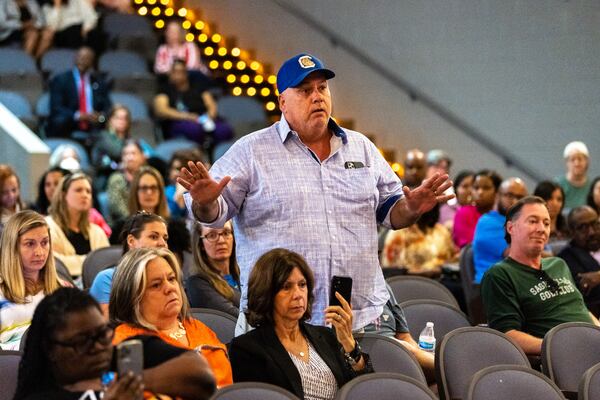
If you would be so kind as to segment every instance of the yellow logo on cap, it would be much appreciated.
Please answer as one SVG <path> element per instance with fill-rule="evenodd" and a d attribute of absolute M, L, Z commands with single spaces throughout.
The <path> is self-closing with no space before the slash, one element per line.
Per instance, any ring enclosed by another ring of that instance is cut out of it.
<path fill-rule="evenodd" d="M 315 64 L 311 57 L 311 56 L 306 55 L 301 57 L 298 60 L 299 63 L 302 68 L 311 68 L 315 67 Z"/>

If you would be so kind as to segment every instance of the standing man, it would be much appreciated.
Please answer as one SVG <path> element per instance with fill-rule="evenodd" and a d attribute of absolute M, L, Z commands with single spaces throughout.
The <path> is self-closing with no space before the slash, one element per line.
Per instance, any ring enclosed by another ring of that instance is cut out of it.
<path fill-rule="evenodd" d="M 490 327 L 505 333 L 517 342 L 526 354 L 537 355 L 541 354 L 542 339 L 549 330 L 564 322 L 585 322 L 599 325 L 598 320 L 589 312 L 566 264 L 562 259 L 555 257 L 541 258 L 550 233 L 550 218 L 546 204 L 543 199 L 535 196 L 528 196 L 515 203 L 507 212 L 505 225 L 506 239 L 510 246 L 508 257 L 488 270 L 482 280 L 481 291 L 484 306 Z"/>
<path fill-rule="evenodd" d="M 178 180 L 189 192 L 186 196 L 186 204 L 196 218 L 210 227 L 220 227 L 233 217 L 237 246 L 238 263 L 241 271 L 242 293 L 241 309 L 245 309 L 248 277 L 255 261 L 269 249 L 283 247 L 303 255 L 315 274 L 315 285 L 312 324 L 324 324 L 324 310 L 328 305 L 330 281 L 333 275 L 351 276 L 353 280 L 352 305 L 354 312 L 353 329 L 360 329 L 378 320 L 389 298 L 377 256 L 376 224 L 381 223 L 397 229 L 412 224 L 424 212 L 450 197 L 442 194 L 451 184 L 447 175 L 435 175 L 413 190 L 404 187 L 377 149 L 366 137 L 357 132 L 340 128 L 331 117 L 332 104 L 328 81 L 336 75 L 310 54 L 300 54 L 284 62 L 277 75 L 281 120 L 268 128 L 246 135 L 235 143 L 228 152 L 213 165 L 209 174 L 201 163 L 189 163 L 188 169 L 184 168 Z"/>

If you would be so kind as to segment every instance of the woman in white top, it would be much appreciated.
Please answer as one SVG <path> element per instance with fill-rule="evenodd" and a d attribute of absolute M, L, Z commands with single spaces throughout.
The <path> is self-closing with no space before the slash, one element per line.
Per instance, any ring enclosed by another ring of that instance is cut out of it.
<path fill-rule="evenodd" d="M 14 350 L 18 349 L 22 335 L 30 325 L 36 305 L 47 295 L 59 288 L 61 284 L 56 271 L 52 251 L 50 234 L 48 225 L 42 216 L 36 212 L 27 210 L 19 212 L 11 217 L 5 227 L 0 243 L 2 251 L 0 255 L 0 348 Z"/>
<path fill-rule="evenodd" d="M 42 6 L 42 11 L 46 22 L 46 26 L 42 33 L 39 45 L 36 54 L 36 58 L 41 58 L 43 55 L 53 44 L 60 47 L 64 47 L 77 48 L 85 44 L 91 31 L 97 26 L 98 16 L 90 0 L 41 0 Z"/>
<path fill-rule="evenodd" d="M 63 262 L 72 276 L 80 276 L 82 271 L 82 265 L 88 253 L 96 249 L 109 246 L 108 238 L 102 229 L 89 221 L 89 213 L 92 203 L 92 197 L 91 180 L 87 175 L 81 172 L 77 172 L 63 177 L 54 193 L 49 211 L 49 215 L 46 219 L 50 228 L 52 239 L 52 245 L 55 256 Z"/>

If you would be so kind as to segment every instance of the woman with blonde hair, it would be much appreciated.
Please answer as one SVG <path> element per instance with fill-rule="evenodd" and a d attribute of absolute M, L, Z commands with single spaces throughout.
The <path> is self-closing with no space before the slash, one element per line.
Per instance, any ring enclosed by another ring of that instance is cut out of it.
<path fill-rule="evenodd" d="M 92 192 L 91 179 L 85 173 L 77 172 L 63 177 L 53 195 L 48 217 L 46 217 L 53 240 L 52 245 L 55 254 L 65 265 L 72 276 L 80 276 L 82 271 L 82 265 L 88 253 L 97 249 L 110 246 L 105 232 L 97 225 L 89 222 L 89 213 L 92 203 Z"/>
<path fill-rule="evenodd" d="M 26 210 L 17 213 L 10 218 L 6 225 L 0 241 L 0 246 L 2 250 L 0 254 L 0 349 L 18 349 L 22 335 L 30 325 L 36 305 L 47 295 L 59 288 L 62 284 L 56 272 L 51 245 L 51 238 L 48 225 L 43 216 L 33 211 Z"/>
<path fill-rule="evenodd" d="M 240 294 L 240 287 L 239 268 L 236 261 L 235 244 L 231 221 L 228 221 L 222 229 L 204 227 L 197 223 L 193 236 L 193 249 L 194 263 L 191 275 L 186 281 L 186 288 L 191 306 L 214 309 L 228 313 L 237 318 L 239 314 Z"/>
<path fill-rule="evenodd" d="M 139 211 L 146 211 L 160 216 L 165 219 L 168 219 L 170 215 L 166 198 L 164 181 L 159 171 L 152 167 L 148 166 L 142 166 L 136 174 L 131 184 L 131 189 L 129 193 L 128 206 L 130 215 L 134 214 Z"/>
<path fill-rule="evenodd" d="M 113 281 L 109 304 L 110 321 L 116 326 L 113 343 L 117 344 L 133 336 L 142 335 L 156 335 L 169 344 L 188 349 L 194 349 L 205 357 L 214 374 L 218 388 L 232 383 L 232 373 L 226 346 L 220 342 L 215 333 L 201 322 L 191 317 L 189 305 L 183 289 L 181 271 L 175 255 L 167 249 L 159 248 L 140 248 L 130 250 L 125 254 L 116 269 Z"/>

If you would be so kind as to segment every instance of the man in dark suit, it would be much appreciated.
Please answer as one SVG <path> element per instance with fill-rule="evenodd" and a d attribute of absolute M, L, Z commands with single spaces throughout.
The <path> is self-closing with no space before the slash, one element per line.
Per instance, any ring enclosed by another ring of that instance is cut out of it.
<path fill-rule="evenodd" d="M 54 77 L 50 83 L 50 113 L 48 125 L 48 136 L 70 138 L 74 138 L 87 144 L 91 137 L 91 133 L 95 132 L 103 126 L 106 120 L 106 116 L 111 106 L 108 87 L 105 81 L 100 77 L 93 73 L 95 54 L 91 48 L 83 47 L 78 50 L 75 59 L 75 67 Z"/>
<path fill-rule="evenodd" d="M 573 208 L 568 214 L 567 223 L 572 235 L 572 239 L 568 245 L 558 254 L 567 264 L 584 297 L 589 309 L 597 316 L 600 311 L 600 263 L 598 258 L 593 255 L 600 250 L 600 223 L 598 213 L 592 208 L 586 205 Z"/>

